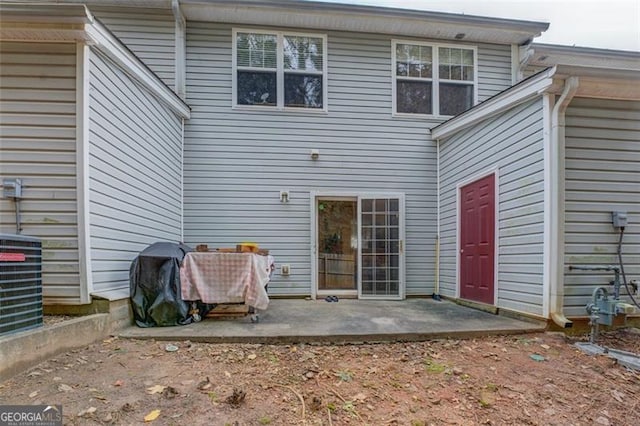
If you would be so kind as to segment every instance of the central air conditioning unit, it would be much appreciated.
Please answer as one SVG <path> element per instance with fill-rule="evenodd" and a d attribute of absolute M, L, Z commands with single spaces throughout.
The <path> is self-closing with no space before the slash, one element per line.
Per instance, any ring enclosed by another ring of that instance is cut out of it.
<path fill-rule="evenodd" d="M 0 234 L 0 336 L 11 333 L 43 326 L 42 285 L 42 245 L 40 239 L 21 235 Z"/>

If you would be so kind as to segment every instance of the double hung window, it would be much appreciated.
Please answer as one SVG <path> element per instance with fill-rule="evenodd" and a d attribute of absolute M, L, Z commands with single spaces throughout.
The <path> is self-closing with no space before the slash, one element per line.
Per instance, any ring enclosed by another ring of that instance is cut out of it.
<path fill-rule="evenodd" d="M 393 80 L 394 88 L 394 113 L 401 114 L 418 114 L 438 116 L 451 116 L 456 115 L 472 107 L 475 103 L 477 82 L 476 51 L 475 47 L 465 47 L 413 42 L 393 41 L 394 61 Z"/>
<path fill-rule="evenodd" d="M 234 106 L 274 107 L 280 109 L 297 109 L 326 110 L 326 77 L 326 36 L 320 35 L 283 33 L 279 32 L 234 30 L 233 63 L 234 73 L 233 84 Z"/>

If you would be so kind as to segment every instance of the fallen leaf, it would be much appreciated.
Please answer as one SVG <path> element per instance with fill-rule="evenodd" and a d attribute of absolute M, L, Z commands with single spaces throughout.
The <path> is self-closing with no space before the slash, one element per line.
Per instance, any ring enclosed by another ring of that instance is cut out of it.
<path fill-rule="evenodd" d="M 544 349 L 546 350 L 550 349 L 550 346 L 545 344 L 541 344 L 540 346 Z"/>
<path fill-rule="evenodd" d="M 39 392 L 40 391 L 33 391 L 35 392 L 31 392 L 29 395 L 29 398 L 33 398 L 37 396 Z"/>
<path fill-rule="evenodd" d="M 251 354 L 246 357 L 250 360 L 253 360 L 257 358 L 257 355 L 255 354 Z"/>
<path fill-rule="evenodd" d="M 197 385 L 197 389 L 200 390 L 206 390 L 212 387 L 212 385 L 209 378 L 207 376 L 206 380 L 202 381 Z"/>
<path fill-rule="evenodd" d="M 616 390 L 612 390 L 612 396 L 619 402 L 624 402 L 623 399 L 625 395 L 625 394 Z"/>
<path fill-rule="evenodd" d="M 98 408 L 94 407 L 89 407 L 89 408 L 78 413 L 77 417 L 83 417 L 87 415 L 90 415 L 96 412 Z"/>
<path fill-rule="evenodd" d="M 58 386 L 58 390 L 62 392 L 68 392 L 73 390 L 74 389 L 70 386 L 65 384 L 61 384 Z"/>
<path fill-rule="evenodd" d="M 228 398 L 227 396 L 226 402 L 232 406 L 232 407 L 237 408 L 244 402 L 246 395 L 245 391 L 241 389 L 234 389 L 232 394 Z"/>
<path fill-rule="evenodd" d="M 179 395 L 179 391 L 175 388 L 171 386 L 168 386 L 167 388 L 162 391 L 162 395 L 167 398 L 173 398 Z"/>
<path fill-rule="evenodd" d="M 162 393 L 166 387 L 167 386 L 160 385 L 157 385 L 147 388 L 147 393 L 151 394 Z"/>
<path fill-rule="evenodd" d="M 318 411 L 322 409 L 323 405 L 322 403 L 322 399 L 314 395 L 310 404 L 310 408 L 314 411 Z"/>
<path fill-rule="evenodd" d="M 366 400 L 367 396 L 363 393 L 358 393 L 353 397 L 353 401 L 359 401 L 361 402 Z"/>
<path fill-rule="evenodd" d="M 144 418 L 144 421 L 147 422 L 151 422 L 157 419 L 159 416 L 162 410 L 156 409 L 147 414 Z"/>

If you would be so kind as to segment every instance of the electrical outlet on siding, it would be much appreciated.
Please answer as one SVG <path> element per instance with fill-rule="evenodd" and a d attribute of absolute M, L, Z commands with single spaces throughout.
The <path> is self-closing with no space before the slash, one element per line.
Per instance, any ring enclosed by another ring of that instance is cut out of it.
<path fill-rule="evenodd" d="M 289 276 L 291 272 L 291 268 L 289 264 L 285 264 L 281 265 L 281 275 L 284 276 Z"/>

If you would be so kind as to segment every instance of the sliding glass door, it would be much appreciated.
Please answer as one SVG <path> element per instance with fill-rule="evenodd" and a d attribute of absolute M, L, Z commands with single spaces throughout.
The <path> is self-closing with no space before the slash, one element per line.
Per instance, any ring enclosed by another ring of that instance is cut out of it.
<path fill-rule="evenodd" d="M 351 196 L 315 196 L 313 207 L 315 211 L 315 270 L 316 296 L 321 297 L 329 295 L 375 299 L 404 299 L 404 199 L 402 194 L 355 194 Z"/>

